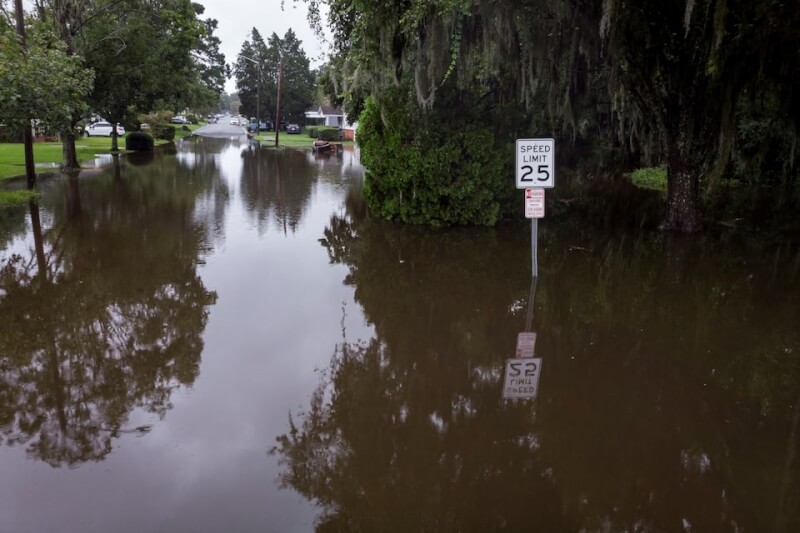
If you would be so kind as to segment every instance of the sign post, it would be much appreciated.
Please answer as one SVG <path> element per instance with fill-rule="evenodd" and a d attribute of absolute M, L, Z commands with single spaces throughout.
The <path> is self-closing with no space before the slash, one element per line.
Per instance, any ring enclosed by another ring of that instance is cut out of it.
<path fill-rule="evenodd" d="M 525 217 L 531 219 L 531 239 L 532 281 L 527 313 L 525 331 L 518 334 L 515 358 L 506 360 L 503 390 L 503 399 L 534 399 L 537 395 L 542 363 L 542 358 L 535 358 L 536 333 L 531 331 L 534 308 L 534 300 L 538 275 L 538 219 L 545 216 L 545 189 L 555 187 L 555 141 L 550 137 L 540 139 L 516 139 L 516 188 L 524 189 L 525 209 Z"/>
<path fill-rule="evenodd" d="M 516 139 L 516 188 L 525 190 L 525 209 L 526 217 L 531 219 L 531 236 L 532 274 L 534 278 L 538 278 L 538 218 L 544 218 L 544 189 L 555 187 L 555 141 L 551 138 L 542 138 L 538 139 Z"/>

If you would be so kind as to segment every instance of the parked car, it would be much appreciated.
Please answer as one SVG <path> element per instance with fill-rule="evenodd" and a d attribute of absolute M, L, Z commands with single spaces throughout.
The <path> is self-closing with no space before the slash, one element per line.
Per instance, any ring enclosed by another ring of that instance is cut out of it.
<path fill-rule="evenodd" d="M 260 131 L 268 131 L 272 130 L 272 122 L 265 120 L 261 120 L 258 129 Z M 257 121 L 255 119 L 251 119 L 248 127 L 249 131 L 254 132 L 256 131 L 256 125 Z"/>
<path fill-rule="evenodd" d="M 181 115 L 177 115 L 171 119 L 171 123 L 178 124 L 189 124 L 191 123 L 186 117 Z"/>
<path fill-rule="evenodd" d="M 239 126 L 240 124 L 239 119 L 236 117 L 234 117 L 230 119 L 230 125 L 234 125 Z"/>
<path fill-rule="evenodd" d="M 108 122 L 96 122 L 85 127 L 84 132 L 86 136 L 112 136 L 112 125 Z M 118 123 L 116 127 L 118 136 L 121 136 L 125 134 L 125 129 L 120 125 Z"/>
<path fill-rule="evenodd" d="M 301 127 L 297 124 L 288 124 L 286 128 L 286 132 L 290 134 L 300 134 L 301 132 Z"/>

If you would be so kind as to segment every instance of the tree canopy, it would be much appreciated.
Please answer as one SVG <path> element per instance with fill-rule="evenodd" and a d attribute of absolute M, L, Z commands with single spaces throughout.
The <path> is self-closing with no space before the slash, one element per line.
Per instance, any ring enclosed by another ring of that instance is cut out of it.
<path fill-rule="evenodd" d="M 19 132 L 33 120 L 37 127 L 55 130 L 68 129 L 73 113 L 83 113 L 87 108 L 86 98 L 92 86 L 93 72 L 85 67 L 83 59 L 66 53 L 66 47 L 45 24 L 29 20 L 26 47 L 22 47 L 20 40 L 6 19 L 0 18 L 0 122 Z M 59 90 L 51 89 L 57 85 Z"/>
<path fill-rule="evenodd" d="M 243 44 L 233 69 L 237 88 L 242 104 L 242 112 L 251 116 L 274 117 L 277 105 L 278 75 L 282 57 L 283 69 L 281 91 L 281 116 L 288 122 L 303 122 L 305 110 L 312 104 L 314 97 L 314 77 L 310 69 L 310 62 L 294 32 L 291 28 L 280 38 L 275 32 L 265 42 L 258 30 L 253 28 L 248 39 Z"/>
<path fill-rule="evenodd" d="M 513 156 L 504 146 L 516 137 L 554 136 L 562 140 L 585 143 L 627 156 L 631 162 L 666 165 L 669 191 L 665 228 L 692 232 L 700 227 L 701 192 L 713 190 L 723 178 L 742 178 L 741 168 L 766 148 L 746 130 L 768 129 L 780 146 L 794 146 L 800 120 L 796 100 L 800 67 L 800 14 L 793 3 L 765 0 L 747 3 L 709 0 L 679 2 L 598 0 L 541 1 L 417 0 L 387 5 L 347 0 L 309 0 L 311 22 L 321 28 L 324 3 L 334 43 L 335 93 L 350 109 L 362 109 L 365 95 L 371 97 L 381 112 L 383 125 L 374 124 L 372 135 L 384 141 L 397 134 L 400 144 L 430 146 L 438 138 L 429 116 L 458 118 L 475 111 L 469 122 L 491 136 L 509 175 Z M 370 170 L 369 181 L 387 192 L 371 197 L 371 206 L 390 218 L 408 219 L 396 206 L 400 204 L 426 218 L 423 208 L 415 204 L 422 175 L 417 171 L 412 185 L 399 183 L 390 172 Z M 459 202 L 449 191 L 460 173 L 474 164 L 468 160 L 426 184 L 441 206 Z M 388 107 L 398 107 L 398 100 L 415 104 L 421 114 L 418 128 L 404 130 L 386 120 Z M 796 182 L 793 148 L 779 158 L 779 182 Z M 384 161 L 390 168 L 403 162 Z"/>

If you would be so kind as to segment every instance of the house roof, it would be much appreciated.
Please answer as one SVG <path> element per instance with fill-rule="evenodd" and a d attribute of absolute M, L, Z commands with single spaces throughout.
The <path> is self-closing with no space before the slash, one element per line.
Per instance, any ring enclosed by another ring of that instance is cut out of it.
<path fill-rule="evenodd" d="M 337 108 L 332 106 L 322 105 L 310 109 L 306 111 L 306 116 L 342 116 L 343 114 L 341 108 Z"/>

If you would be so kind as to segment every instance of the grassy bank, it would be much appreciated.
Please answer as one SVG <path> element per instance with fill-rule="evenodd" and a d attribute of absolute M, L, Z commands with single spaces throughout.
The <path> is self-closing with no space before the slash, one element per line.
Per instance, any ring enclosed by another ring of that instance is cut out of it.
<path fill-rule="evenodd" d="M 22 143 L 0 143 L 0 181 L 9 178 L 25 175 L 24 158 L 24 147 Z M 77 156 L 80 163 L 92 160 L 98 155 L 111 153 L 111 137 L 83 137 L 76 140 L 76 146 Z M 36 142 L 34 146 L 34 160 L 37 165 L 56 165 L 62 162 L 62 144 L 58 142 Z M 197 125 L 187 125 L 189 131 L 184 131 L 180 125 L 176 125 L 176 139 L 189 135 L 200 126 Z M 118 144 L 120 148 L 120 153 L 125 153 L 125 136 L 118 138 Z M 164 144 L 169 141 L 156 140 L 156 145 Z M 44 170 L 40 166 L 36 172 Z"/>
<path fill-rule="evenodd" d="M 22 143 L 1 143 L 0 148 L 0 180 L 12 177 L 25 175 L 24 156 L 24 147 Z M 86 137 L 76 140 L 76 149 L 79 162 L 93 160 L 97 154 L 111 153 L 111 139 L 107 137 Z M 37 165 L 48 164 L 59 164 L 62 160 L 62 145 L 59 141 L 34 143 L 34 160 Z M 119 147 L 124 148 L 124 137 L 119 139 Z M 43 169 L 37 167 L 37 172 Z"/>
<path fill-rule="evenodd" d="M 311 145 L 315 139 L 310 137 L 306 133 L 296 134 L 288 134 L 282 131 L 279 136 L 279 146 L 300 147 L 311 147 Z M 274 144 L 275 136 L 275 132 L 261 132 L 257 137 L 258 140 L 265 144 L 269 145 L 270 143 Z M 354 141 L 340 141 L 344 146 L 353 145 Z"/>

